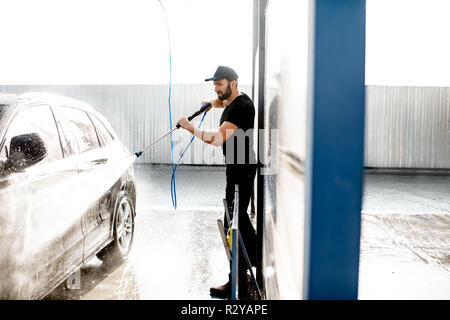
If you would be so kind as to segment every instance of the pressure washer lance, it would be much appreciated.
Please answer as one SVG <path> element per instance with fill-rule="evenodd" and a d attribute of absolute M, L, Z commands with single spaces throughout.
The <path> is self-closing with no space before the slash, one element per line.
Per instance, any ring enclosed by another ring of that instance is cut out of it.
<path fill-rule="evenodd" d="M 167 133 L 142 150 L 135 153 L 136 157 L 139 158 L 142 154 L 144 152 L 158 142 L 168 135 L 170 134 L 177 129 L 178 129 L 181 127 L 178 123 L 176 126 L 176 127 Z M 211 103 L 208 103 L 203 106 L 197 111 L 193 114 L 187 118 L 190 121 L 208 109 L 211 105 Z"/>

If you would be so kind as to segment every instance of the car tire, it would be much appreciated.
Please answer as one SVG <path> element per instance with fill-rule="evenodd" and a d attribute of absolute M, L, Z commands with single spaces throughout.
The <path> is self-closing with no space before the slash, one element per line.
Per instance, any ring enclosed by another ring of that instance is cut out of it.
<path fill-rule="evenodd" d="M 134 223 L 135 213 L 135 209 L 133 205 L 134 202 L 126 191 L 121 191 L 117 199 L 114 213 L 113 230 L 113 241 L 100 251 L 97 253 L 97 257 L 104 262 L 122 262 L 127 258 L 131 249 L 133 243 L 135 227 Z"/>

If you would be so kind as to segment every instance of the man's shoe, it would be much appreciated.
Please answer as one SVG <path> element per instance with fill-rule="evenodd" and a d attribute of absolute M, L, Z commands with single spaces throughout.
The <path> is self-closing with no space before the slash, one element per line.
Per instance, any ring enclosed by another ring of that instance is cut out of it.
<path fill-rule="evenodd" d="M 211 287 L 210 290 L 210 295 L 214 297 L 223 298 L 230 298 L 231 296 L 231 286 L 230 282 L 227 282 L 226 284 L 216 287 Z"/>

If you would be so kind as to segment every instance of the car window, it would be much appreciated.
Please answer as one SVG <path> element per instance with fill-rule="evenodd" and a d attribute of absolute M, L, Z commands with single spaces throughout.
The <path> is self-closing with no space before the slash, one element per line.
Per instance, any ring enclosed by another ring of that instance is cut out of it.
<path fill-rule="evenodd" d="M 40 164 L 62 159 L 63 156 L 58 133 L 52 111 L 48 105 L 40 105 L 38 106 L 32 106 L 23 110 L 17 115 L 13 119 L 7 130 L 5 145 L 9 148 L 11 139 L 15 136 L 33 133 L 38 133 L 46 145 L 47 149 L 47 155 L 43 160 L 39 162 Z"/>
<path fill-rule="evenodd" d="M 95 126 L 99 137 L 101 141 L 103 146 L 105 146 L 110 144 L 113 142 L 113 138 L 112 136 L 103 123 L 96 117 L 92 115 L 90 115 L 90 117 L 93 122 Z"/>
<path fill-rule="evenodd" d="M 57 116 L 57 126 L 61 137 L 64 156 L 67 157 L 79 153 L 79 148 L 77 140 L 75 135 L 66 120 L 65 121 L 58 112 L 60 108 L 54 108 Z"/>
<path fill-rule="evenodd" d="M 6 159 L 7 154 L 6 153 L 6 144 L 0 151 L 0 160 L 2 160 Z"/>
<path fill-rule="evenodd" d="M 97 135 L 91 120 L 88 116 L 87 113 L 81 110 L 69 107 L 61 107 L 59 109 L 61 114 L 68 126 L 74 134 L 78 142 L 79 150 L 80 153 L 86 152 L 100 147 Z"/>
<path fill-rule="evenodd" d="M 0 161 L 6 159 L 6 144 L 0 151 Z M 5 109 L 7 105 L 1 104 L 0 105 L 0 121 L 5 111 Z M 0 145 L 1 147 L 1 142 L 3 141 L 0 141 Z"/>

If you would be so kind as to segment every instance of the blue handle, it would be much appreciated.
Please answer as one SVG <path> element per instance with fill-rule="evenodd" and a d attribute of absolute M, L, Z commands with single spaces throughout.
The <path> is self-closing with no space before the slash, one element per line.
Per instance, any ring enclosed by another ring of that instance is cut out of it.
<path fill-rule="evenodd" d="M 198 111 L 201 113 L 205 111 L 206 111 L 207 108 L 211 106 L 211 103 L 208 102 L 208 103 L 201 107 L 202 108 Z"/>

